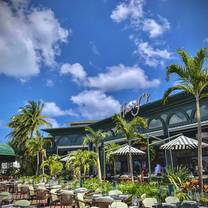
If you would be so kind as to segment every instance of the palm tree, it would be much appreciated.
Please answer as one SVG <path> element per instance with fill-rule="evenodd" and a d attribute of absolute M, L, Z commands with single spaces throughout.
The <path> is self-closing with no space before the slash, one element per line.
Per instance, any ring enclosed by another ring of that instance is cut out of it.
<path fill-rule="evenodd" d="M 68 159 L 66 162 L 66 167 L 67 165 L 68 169 L 73 170 L 74 174 L 78 176 L 80 178 L 83 174 L 84 178 L 88 172 L 89 174 L 90 167 L 94 165 L 95 165 L 96 161 L 96 157 L 97 157 L 96 153 L 92 151 L 83 150 L 77 150 L 72 152 L 68 154 Z"/>
<path fill-rule="evenodd" d="M 98 176 L 99 180 L 102 180 L 101 166 L 100 163 L 99 148 L 102 142 L 103 142 L 107 135 L 106 132 L 104 132 L 100 130 L 98 130 L 96 131 L 89 127 L 88 126 L 85 130 L 89 133 L 84 137 L 84 141 L 83 144 L 89 144 L 91 141 L 95 147 L 95 151 L 97 155 L 97 166 Z"/>
<path fill-rule="evenodd" d="M 167 78 L 169 81 L 170 75 L 176 75 L 178 78 L 178 82 L 173 86 L 166 90 L 163 97 L 163 102 L 166 102 L 169 95 L 176 90 L 183 91 L 194 96 L 196 104 L 196 118 L 197 122 L 198 150 L 198 171 L 200 187 L 200 190 L 203 191 L 202 168 L 202 130 L 201 125 L 200 104 L 200 100 L 208 96 L 206 90 L 208 86 L 208 73 L 207 68 L 205 65 L 208 55 L 208 49 L 202 47 L 193 58 L 184 50 L 179 49 L 177 52 L 182 60 L 183 64 L 184 65 L 172 64 L 167 68 Z"/>
<path fill-rule="evenodd" d="M 60 161 L 60 157 L 57 155 L 52 155 L 48 157 L 48 159 L 43 161 L 41 165 L 41 168 L 44 169 L 46 167 L 48 167 L 50 172 L 50 176 L 54 176 L 60 174 L 62 172 L 63 166 L 62 162 Z"/>
<path fill-rule="evenodd" d="M 41 126 L 50 126 L 50 125 L 47 121 L 47 116 L 42 116 L 42 112 L 44 105 L 43 103 L 33 101 L 29 101 L 24 107 L 20 108 L 19 113 L 12 117 L 10 123 L 9 121 L 8 127 L 12 128 L 12 132 L 10 134 L 11 140 L 12 138 L 12 143 L 20 145 L 25 144 L 26 140 L 28 139 L 32 139 L 37 132 Z"/>
<path fill-rule="evenodd" d="M 113 165 L 113 171 L 115 177 L 116 174 L 116 170 L 115 161 L 115 157 L 112 153 L 121 147 L 120 146 L 120 145 L 116 143 L 108 143 L 110 144 L 106 144 L 105 147 L 106 159 L 108 164 Z"/>
<path fill-rule="evenodd" d="M 30 154 L 28 155 L 35 156 L 36 154 L 37 158 L 37 164 L 36 175 L 40 174 L 39 173 L 39 167 L 41 163 L 43 163 L 46 158 L 46 149 L 52 145 L 52 144 L 51 140 L 47 139 L 45 139 L 38 133 L 36 138 L 35 138 L 28 140 L 27 139 L 26 146 L 27 152 Z M 44 173 L 44 167 L 43 169 L 43 175 Z"/>
<path fill-rule="evenodd" d="M 116 126 L 116 133 L 123 133 L 125 136 L 127 140 L 129 147 L 129 159 L 130 163 L 129 170 L 132 180 L 132 182 L 134 182 L 133 171 L 133 165 L 131 149 L 132 144 L 132 140 L 142 139 L 144 138 L 143 134 L 139 133 L 137 129 L 139 127 L 146 128 L 147 126 L 146 120 L 143 118 L 138 116 L 133 119 L 130 121 L 125 120 L 121 115 L 114 115 L 113 118 L 114 121 Z"/>
<path fill-rule="evenodd" d="M 47 117 L 42 115 L 42 112 L 44 105 L 39 102 L 31 101 L 29 101 L 24 107 L 20 108 L 20 109 L 17 114 L 12 117 L 10 123 L 9 121 L 8 127 L 12 129 L 11 133 L 9 134 L 11 147 L 12 146 L 14 149 L 18 156 L 24 160 L 27 160 L 28 154 L 27 156 L 26 149 L 26 144 L 27 140 L 32 139 L 36 135 L 38 131 L 41 126 L 50 126 L 50 124 L 46 121 Z"/>

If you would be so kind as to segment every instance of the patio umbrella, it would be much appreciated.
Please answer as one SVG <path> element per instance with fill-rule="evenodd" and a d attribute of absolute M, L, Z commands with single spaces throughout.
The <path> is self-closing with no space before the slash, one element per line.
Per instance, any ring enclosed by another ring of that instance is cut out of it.
<path fill-rule="evenodd" d="M 14 162 L 15 160 L 15 153 L 12 147 L 6 144 L 0 144 L 0 163 L 5 162 Z"/>
<path fill-rule="evenodd" d="M 163 144 L 160 148 L 160 149 L 171 150 L 177 150 L 192 149 L 196 149 L 198 146 L 198 141 L 194 139 L 187 137 L 183 135 L 180 136 L 176 138 L 177 139 L 172 140 L 165 144 Z M 202 143 L 202 147 L 208 147 L 208 144 L 203 142 Z"/>
<path fill-rule="evenodd" d="M 129 145 L 126 145 L 122 147 L 112 153 L 114 155 L 125 155 L 129 154 Z M 130 147 L 130 152 L 131 150 L 132 155 L 142 155 L 146 153 L 142 151 L 133 147 Z"/>

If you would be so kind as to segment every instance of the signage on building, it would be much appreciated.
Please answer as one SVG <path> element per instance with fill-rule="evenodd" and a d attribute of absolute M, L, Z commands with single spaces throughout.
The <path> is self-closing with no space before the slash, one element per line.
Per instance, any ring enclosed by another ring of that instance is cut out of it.
<path fill-rule="evenodd" d="M 133 117 L 137 116 L 139 113 L 140 107 L 143 105 L 148 103 L 150 98 L 150 94 L 148 93 L 144 93 L 140 96 L 136 99 L 137 100 L 131 102 L 127 104 L 122 105 L 121 108 L 121 114 L 124 118 L 126 114 L 130 112 Z"/>

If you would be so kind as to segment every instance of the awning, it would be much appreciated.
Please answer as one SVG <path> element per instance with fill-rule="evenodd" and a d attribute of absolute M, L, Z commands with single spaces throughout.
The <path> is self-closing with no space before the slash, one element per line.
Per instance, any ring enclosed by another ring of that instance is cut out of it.
<path fill-rule="evenodd" d="M 114 155 L 125 155 L 129 154 L 129 145 L 126 145 L 122 147 L 112 153 Z M 133 147 L 130 147 L 130 150 L 133 155 L 141 155 L 146 153 L 142 151 Z"/>
<path fill-rule="evenodd" d="M 9 156 L 15 156 L 15 152 L 14 152 L 13 148 L 6 144 L 0 144 L 0 155 Z"/>
<path fill-rule="evenodd" d="M 15 160 L 15 153 L 12 147 L 6 144 L 0 144 L 0 162 L 14 162 Z"/>
<path fill-rule="evenodd" d="M 198 141 L 195 139 L 190 138 L 183 135 L 180 136 L 176 138 L 177 139 L 172 140 L 165 144 L 160 147 L 160 149 L 175 150 L 193 149 L 196 149 L 198 146 Z M 203 142 L 202 145 L 202 147 L 208 147 L 208 144 Z"/>

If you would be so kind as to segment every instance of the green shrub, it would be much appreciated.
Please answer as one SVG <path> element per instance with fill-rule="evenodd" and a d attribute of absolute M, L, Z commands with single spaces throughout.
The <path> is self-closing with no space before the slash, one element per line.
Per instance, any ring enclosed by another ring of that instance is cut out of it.
<path fill-rule="evenodd" d="M 180 191 L 176 192 L 176 195 L 180 201 L 186 200 L 190 200 L 190 198 L 188 194 L 184 192 Z"/>
<path fill-rule="evenodd" d="M 147 197 L 156 197 L 158 195 L 159 191 L 158 184 L 156 183 L 148 183 L 138 184 L 130 182 L 125 182 L 118 185 L 118 189 L 124 193 L 125 194 L 130 194 L 134 195 L 138 197 L 142 197 L 140 196 L 145 193 Z"/>
<path fill-rule="evenodd" d="M 102 181 L 102 182 L 97 178 L 92 178 L 90 179 L 86 179 L 84 182 L 83 187 L 84 187 L 90 190 L 94 190 L 94 191 L 99 189 L 102 193 L 108 193 L 111 189 L 112 191 L 112 183 L 111 183 L 108 181 Z"/>

